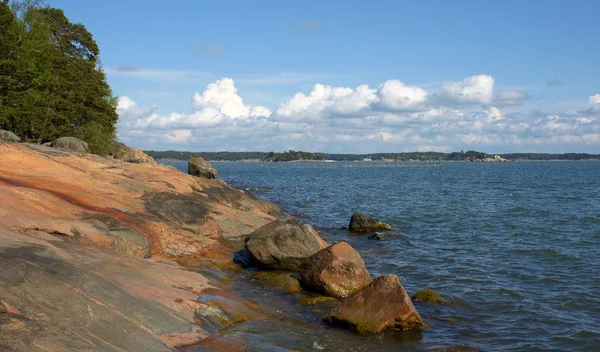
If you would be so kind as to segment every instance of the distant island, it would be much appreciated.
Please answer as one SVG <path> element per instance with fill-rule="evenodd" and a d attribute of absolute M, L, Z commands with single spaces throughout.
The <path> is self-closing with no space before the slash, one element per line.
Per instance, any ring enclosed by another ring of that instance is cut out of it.
<path fill-rule="evenodd" d="M 475 151 L 466 151 L 446 153 L 434 152 L 375 153 L 371 154 L 341 154 L 315 153 L 291 150 L 283 152 L 229 152 L 225 151 L 215 152 L 159 151 L 150 150 L 144 152 L 158 160 L 186 161 L 193 157 L 201 157 L 210 161 L 246 161 L 269 162 L 304 161 L 356 161 L 395 162 L 418 161 L 507 161 L 545 161 L 554 160 L 558 161 L 585 160 L 600 160 L 600 154 L 574 153 L 555 154 L 539 153 L 522 153 L 492 154 Z"/>

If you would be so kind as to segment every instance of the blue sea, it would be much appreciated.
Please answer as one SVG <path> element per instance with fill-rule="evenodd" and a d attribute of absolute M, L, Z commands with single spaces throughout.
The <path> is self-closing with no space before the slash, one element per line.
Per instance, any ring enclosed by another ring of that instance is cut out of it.
<path fill-rule="evenodd" d="M 277 294 L 267 296 L 258 289 L 247 293 L 282 315 L 279 322 L 245 323 L 230 332 L 250 341 L 250 349 L 270 351 L 301 350 L 354 351 L 442 350 L 449 351 L 600 351 L 600 161 L 579 162 L 443 163 L 368 163 L 348 162 L 326 163 L 269 163 L 213 162 L 221 177 L 229 184 L 276 203 L 285 211 L 292 214 L 303 212 L 308 216 L 302 219 L 320 231 L 328 242 L 347 241 L 361 254 L 372 276 L 391 273 L 397 275 L 409 294 L 425 288 L 437 291 L 449 304 L 436 306 L 416 304 L 417 309 L 429 326 L 422 334 L 394 336 L 365 337 L 321 324 L 319 319 L 326 313 L 304 308 L 288 308 L 295 299 Z M 352 214 L 358 210 L 393 225 L 397 231 L 383 235 L 383 241 L 371 240 L 366 236 L 351 236 L 344 230 Z M 186 173 L 187 162 L 167 162 Z"/>

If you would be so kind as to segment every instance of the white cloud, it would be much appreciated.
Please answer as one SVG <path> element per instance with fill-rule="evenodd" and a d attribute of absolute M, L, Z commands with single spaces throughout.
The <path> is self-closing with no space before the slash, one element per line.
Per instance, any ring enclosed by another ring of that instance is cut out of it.
<path fill-rule="evenodd" d="M 366 109 L 377 100 L 374 90 L 365 85 L 361 85 L 355 89 L 344 87 L 334 87 L 320 84 L 316 84 L 308 95 L 302 93 L 298 93 L 288 100 L 280 105 L 275 112 L 276 117 L 280 117 L 284 119 L 291 118 L 300 118 L 313 121 L 333 114 L 340 115 L 349 115 L 358 113 L 362 110 Z"/>
<path fill-rule="evenodd" d="M 424 104 L 427 99 L 427 92 L 419 87 L 415 87 L 407 86 L 402 82 L 398 80 L 388 80 L 379 87 L 378 95 L 381 106 L 386 109 L 395 110 L 409 110 L 417 108 Z"/>
<path fill-rule="evenodd" d="M 233 150 L 274 150 L 295 149 L 338 152 L 411 151 L 445 151 L 467 149 L 478 149 L 489 152 L 501 152 L 518 144 L 522 150 L 534 151 L 546 148 L 550 151 L 557 151 L 555 145 L 572 152 L 574 148 L 596 148 L 600 143 L 600 117 L 584 109 L 572 113 L 534 114 L 519 114 L 485 104 L 493 102 L 493 78 L 480 74 L 458 82 L 444 83 L 440 89 L 428 92 L 418 87 L 409 86 L 397 80 L 386 81 L 376 89 L 363 84 L 353 88 L 316 84 L 308 94 L 300 92 L 283 102 L 272 112 L 267 107 L 245 104 L 232 79 L 224 78 L 207 85 L 203 91 L 195 93 L 192 98 L 193 112 L 187 113 L 158 114 L 156 107 L 145 108 L 138 105 L 132 98 L 125 96 L 119 99 L 117 110 L 120 116 L 118 124 L 119 137 L 125 142 L 142 148 L 204 150 L 226 149 Z M 593 107 L 600 107 L 600 95 L 594 95 L 589 100 Z M 501 94 L 505 99 L 519 98 L 510 93 Z"/>
<path fill-rule="evenodd" d="M 475 75 L 458 82 L 446 82 L 441 85 L 438 95 L 439 103 L 444 104 L 455 104 L 459 105 L 468 104 L 488 104 L 492 102 L 494 85 L 494 78 L 488 75 Z"/>

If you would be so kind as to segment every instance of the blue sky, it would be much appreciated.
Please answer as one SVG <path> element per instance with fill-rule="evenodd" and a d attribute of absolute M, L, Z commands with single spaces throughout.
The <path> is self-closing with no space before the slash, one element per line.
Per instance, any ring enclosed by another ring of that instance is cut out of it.
<path fill-rule="evenodd" d="M 288 149 L 336 152 L 385 152 L 421 150 L 457 150 L 557 152 L 578 151 L 600 153 L 600 94 L 600 20 L 600 2 L 592 0 L 466 1 L 439 0 L 411 1 L 184 1 L 48 0 L 49 5 L 63 9 L 71 21 L 85 24 L 100 45 L 102 63 L 114 93 L 121 97 L 119 135 L 124 142 L 145 149 L 212 150 L 283 150 Z"/>

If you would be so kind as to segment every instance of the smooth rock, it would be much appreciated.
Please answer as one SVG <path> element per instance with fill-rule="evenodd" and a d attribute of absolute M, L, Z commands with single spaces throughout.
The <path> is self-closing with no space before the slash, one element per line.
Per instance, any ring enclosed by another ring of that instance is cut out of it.
<path fill-rule="evenodd" d="M 249 252 L 253 259 L 262 265 L 282 270 L 299 271 L 300 267 L 304 260 L 328 246 L 311 226 L 293 219 L 288 220 L 278 220 L 265 225 L 249 235 L 245 242 L 245 249 Z"/>
<path fill-rule="evenodd" d="M 306 260 L 302 266 L 301 275 L 302 283 L 308 288 L 325 294 L 334 297 L 343 298 L 368 285 L 372 280 L 364 264 L 363 260 L 357 252 L 346 242 L 339 242 L 320 251 Z"/>
<path fill-rule="evenodd" d="M 86 153 L 89 151 L 89 147 L 86 142 L 74 137 L 61 137 L 51 142 L 51 147 L 66 149 L 77 152 L 82 153 Z"/>
<path fill-rule="evenodd" d="M 188 174 L 195 176 L 204 178 L 209 179 L 215 179 L 218 175 L 217 170 L 212 167 L 211 164 L 202 158 L 197 157 L 195 158 L 191 158 L 188 163 Z"/>
<path fill-rule="evenodd" d="M 446 303 L 435 291 L 427 289 L 422 289 L 424 290 L 421 290 L 416 293 L 411 297 L 414 302 L 422 302 L 432 304 L 442 304 Z"/>
<path fill-rule="evenodd" d="M 3 141 L 7 142 L 16 143 L 20 142 L 21 140 L 17 135 L 10 131 L 2 130 L 0 130 L 0 140 Z"/>
<path fill-rule="evenodd" d="M 391 328 L 404 330 L 413 329 L 422 329 L 424 325 L 420 316 L 411 301 L 409 296 L 396 276 L 388 274 L 378 277 L 369 285 L 352 295 L 329 313 L 323 320 L 331 324 L 351 327 L 364 334 L 378 333 Z"/>
<path fill-rule="evenodd" d="M 365 232 L 373 232 L 381 230 L 389 231 L 394 230 L 392 226 L 379 220 L 362 213 L 357 212 L 352 215 L 350 220 L 349 227 L 350 232 L 364 233 Z"/>

